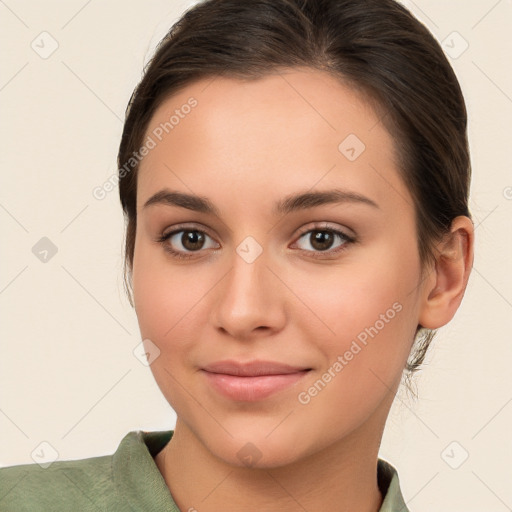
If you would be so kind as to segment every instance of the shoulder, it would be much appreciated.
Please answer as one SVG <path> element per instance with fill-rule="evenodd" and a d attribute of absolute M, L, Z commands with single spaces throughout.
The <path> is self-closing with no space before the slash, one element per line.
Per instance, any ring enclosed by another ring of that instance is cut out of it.
<path fill-rule="evenodd" d="M 4 511 L 69 510 L 73 506 L 78 506 L 80 510 L 101 510 L 101 504 L 94 504 L 99 491 L 106 492 L 112 485 L 111 468 L 112 456 L 103 456 L 85 459 L 55 462 L 45 469 L 37 464 L 29 464 L 9 467 L 0 469 L 0 509 Z"/>
<path fill-rule="evenodd" d="M 130 486 L 133 482 L 128 483 L 124 481 L 126 468 L 132 460 L 135 465 L 138 460 L 150 458 L 145 441 L 144 432 L 134 431 L 125 435 L 114 454 L 76 460 L 56 461 L 47 466 L 36 464 L 29 464 L 0 468 L 0 511 L 5 512 L 31 512 L 51 510 L 55 512 L 74 510 L 85 511 L 113 510 L 118 511 L 131 510 L 119 485 Z"/>
<path fill-rule="evenodd" d="M 77 460 L 57 461 L 46 467 L 35 464 L 30 464 L 0 468 L 0 511 L 5 512 L 35 512 L 44 511 L 61 512 L 75 509 L 80 512 L 99 511 L 105 510 L 119 512 L 138 510 L 178 510 L 173 503 L 169 490 L 155 463 L 153 458 L 171 438 L 173 431 L 148 432 L 140 431 L 132 431 L 125 435 L 114 454 Z"/>

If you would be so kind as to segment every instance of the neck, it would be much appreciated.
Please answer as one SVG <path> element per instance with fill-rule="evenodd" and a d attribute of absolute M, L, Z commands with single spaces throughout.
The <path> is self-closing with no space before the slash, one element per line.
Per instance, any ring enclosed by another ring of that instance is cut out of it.
<path fill-rule="evenodd" d="M 178 419 L 173 437 L 163 450 L 155 457 L 155 461 L 165 480 L 178 507 L 183 511 L 217 512 L 221 510 L 228 512 L 243 510 L 264 510 L 268 512 L 284 512 L 302 510 L 330 510 L 342 512 L 379 512 L 383 499 L 377 483 L 377 459 L 384 423 L 380 421 L 377 429 L 380 435 L 376 436 L 375 425 L 366 424 L 328 448 L 281 467 L 263 468 L 253 468 L 233 466 L 214 456 L 185 424 Z"/>

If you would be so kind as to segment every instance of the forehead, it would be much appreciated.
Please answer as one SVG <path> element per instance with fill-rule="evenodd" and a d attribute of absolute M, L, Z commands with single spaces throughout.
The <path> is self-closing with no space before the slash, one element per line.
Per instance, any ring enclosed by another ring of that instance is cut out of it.
<path fill-rule="evenodd" d="M 321 180 L 324 186 L 343 185 L 352 188 L 363 188 L 376 197 L 388 193 L 390 188 L 407 195 L 397 170 L 394 140 L 381 122 L 374 106 L 363 94 L 325 72 L 307 69 L 284 70 L 256 80 L 244 80 L 217 76 L 195 82 L 163 102 L 155 113 L 147 128 L 146 137 L 153 139 L 154 147 L 141 161 L 138 183 L 138 206 L 159 187 L 169 185 L 205 194 L 213 183 L 218 193 L 224 188 L 226 193 L 236 191 L 250 199 L 250 190 L 256 191 L 262 187 L 283 195 L 292 188 L 310 188 Z"/>

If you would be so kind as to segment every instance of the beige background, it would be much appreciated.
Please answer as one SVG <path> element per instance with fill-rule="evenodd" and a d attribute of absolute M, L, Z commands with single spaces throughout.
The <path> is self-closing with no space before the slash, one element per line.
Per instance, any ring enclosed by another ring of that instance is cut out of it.
<path fill-rule="evenodd" d="M 0 296 L 1 318 L 0 387 L 0 466 L 33 462 L 31 454 L 56 451 L 59 460 L 111 453 L 129 430 L 173 429 L 175 417 L 156 385 L 149 370 L 132 353 L 140 341 L 135 315 L 123 294 L 122 271 L 123 222 L 117 188 L 99 202 L 91 193 L 117 170 L 115 161 L 125 105 L 155 44 L 191 2 L 172 0 L 135 1 L 107 0 L 39 1 L 1 0 L 0 21 L 2 72 L 0 76 L 1 133 L 1 166 L 0 211 L 1 241 Z M 415 512 L 500 512 L 512 509 L 512 396 L 510 320 L 512 316 L 512 184 L 511 161 L 512 82 L 512 0 L 417 0 L 405 2 L 445 46 L 465 91 L 470 115 L 470 137 L 474 172 L 471 207 L 477 229 L 477 251 L 474 270 L 463 304 L 453 321 L 439 333 L 423 371 L 416 379 L 419 395 L 417 403 L 401 391 L 390 414 L 380 455 L 398 468 L 407 505 Z M 42 237 L 48 237 L 59 251 L 43 263 L 31 250 Z M 58 47 L 52 55 L 46 55 L 56 43 Z"/>

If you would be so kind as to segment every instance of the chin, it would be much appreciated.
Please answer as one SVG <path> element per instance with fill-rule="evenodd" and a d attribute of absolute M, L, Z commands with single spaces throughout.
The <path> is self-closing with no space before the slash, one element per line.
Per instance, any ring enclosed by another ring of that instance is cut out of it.
<path fill-rule="evenodd" d="M 201 441 L 213 455 L 227 464 L 241 468 L 266 469 L 281 467 L 293 463 L 315 451 L 315 446 L 309 445 L 305 432 L 301 433 L 296 432 L 292 433 L 280 426 L 281 432 L 273 432 L 269 435 L 272 430 L 254 423 L 246 428 L 229 429 L 233 437 L 226 434 L 212 437 L 210 430 Z"/>
<path fill-rule="evenodd" d="M 248 441 L 234 442 L 233 444 L 221 452 L 215 455 L 222 458 L 226 463 L 240 468 L 263 469 L 269 469 L 281 467 L 291 464 L 302 458 L 301 452 L 291 443 L 286 444 L 280 443 L 279 446 L 271 446 L 267 443 Z"/>

